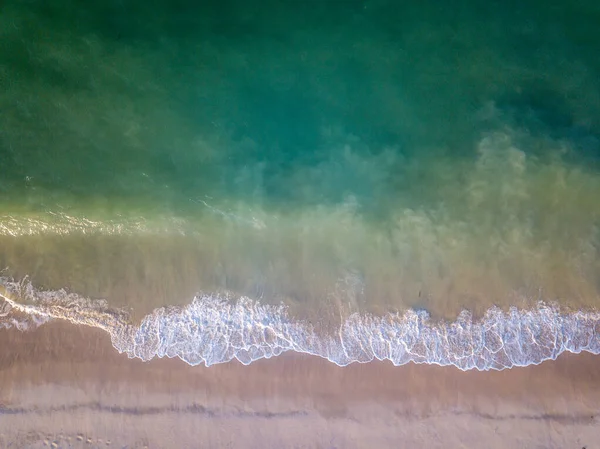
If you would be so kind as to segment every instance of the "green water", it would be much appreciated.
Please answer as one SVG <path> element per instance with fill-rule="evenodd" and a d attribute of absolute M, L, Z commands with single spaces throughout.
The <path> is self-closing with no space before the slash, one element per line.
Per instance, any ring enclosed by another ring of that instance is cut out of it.
<path fill-rule="evenodd" d="M 266 289 L 301 302 L 308 296 L 324 301 L 345 285 L 355 302 L 436 307 L 444 310 L 495 303 L 515 291 L 536 299 L 542 290 L 552 299 L 593 307 L 598 301 L 600 262 L 600 9 L 597 2 L 484 2 L 310 1 L 115 1 L 5 1 L 0 9 L 0 228 L 3 237 L 0 261 L 15 275 L 33 274 L 43 285 L 77 287 L 86 294 L 82 279 L 101 276 L 99 267 L 85 271 L 82 266 L 111 265 L 105 252 L 87 250 L 84 235 L 186 235 L 196 251 L 187 264 L 206 267 L 184 271 L 190 289 L 226 288 L 261 297 Z M 159 267 L 130 273 L 138 283 L 158 275 Z M 63 240 L 48 240 L 46 250 L 25 250 L 41 245 L 34 238 L 59 235 Z M 93 294 L 110 295 L 110 288 L 93 287 Z M 183 263 L 172 248 L 171 266 Z M 78 257 L 63 255 L 71 242 Z M 163 303 L 174 300 L 164 286 Z"/>

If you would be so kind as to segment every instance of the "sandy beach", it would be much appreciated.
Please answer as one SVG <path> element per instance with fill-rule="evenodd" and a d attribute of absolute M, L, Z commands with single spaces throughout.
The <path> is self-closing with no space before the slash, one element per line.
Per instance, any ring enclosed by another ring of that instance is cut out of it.
<path fill-rule="evenodd" d="M 588 355 L 563 355 L 556 361 L 537 366 L 494 372 L 460 371 L 454 368 L 410 364 L 398 368 L 386 363 L 354 364 L 343 369 L 319 358 L 289 354 L 243 366 L 237 362 L 209 367 L 191 367 L 178 360 L 156 360 L 146 363 L 117 354 L 106 335 L 98 330 L 52 323 L 31 332 L 1 330 L 2 355 L 0 361 L 0 439 L 3 447 L 50 447 L 206 448 L 219 447 L 242 448 L 394 448 L 398 447 L 461 448 L 479 447 L 482 440 L 489 448 L 594 448 L 600 438 L 600 358 Z"/>

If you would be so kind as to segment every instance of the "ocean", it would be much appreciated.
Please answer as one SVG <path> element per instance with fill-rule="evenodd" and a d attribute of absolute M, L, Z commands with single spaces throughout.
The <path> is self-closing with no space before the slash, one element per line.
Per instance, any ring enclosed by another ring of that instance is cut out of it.
<path fill-rule="evenodd" d="M 191 365 L 212 365 L 237 360 L 245 364 L 291 352 L 311 354 L 341 366 L 384 359 L 400 366 L 410 362 L 454 366 L 462 370 L 500 370 L 537 364 L 566 352 L 600 352 L 600 5 L 592 1 L 522 1 L 399 2 L 388 0 L 306 1 L 146 1 L 6 0 L 0 9 L 0 327 L 30 331 L 55 321 L 99 328 L 108 334 L 116 351 L 147 361 L 159 357 L 178 358 Z"/>

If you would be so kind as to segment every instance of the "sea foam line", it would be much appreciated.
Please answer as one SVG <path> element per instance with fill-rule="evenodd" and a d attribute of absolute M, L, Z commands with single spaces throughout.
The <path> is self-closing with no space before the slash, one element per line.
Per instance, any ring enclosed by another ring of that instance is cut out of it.
<path fill-rule="evenodd" d="M 156 309 L 142 320 L 139 326 L 130 324 L 125 313 L 117 309 L 111 309 L 105 301 L 92 300 L 64 291 L 38 291 L 28 282 L 17 283 L 0 279 L 0 296 L 5 302 L 0 318 L 6 320 L 13 310 L 32 318 L 36 326 L 54 318 L 101 329 L 109 333 L 114 348 L 130 357 L 148 361 L 156 357 L 177 357 L 191 365 L 226 363 L 235 359 L 246 365 L 256 360 L 273 357 L 289 351 L 319 356 L 341 366 L 356 362 L 364 363 L 376 360 L 388 360 L 398 366 L 411 362 L 456 367 L 462 370 L 498 370 L 535 364 L 555 359 L 563 352 L 579 353 L 583 351 L 600 354 L 600 314 L 596 312 L 561 313 L 558 307 L 539 302 L 532 310 L 511 308 L 506 312 L 496 307 L 490 308 L 482 319 L 476 321 L 468 311 L 462 312 L 454 322 L 435 321 L 424 311 L 409 311 L 381 316 L 353 314 L 343 322 L 335 334 L 319 335 L 309 323 L 289 318 L 284 306 L 264 305 L 245 297 L 232 301 L 228 298 L 214 295 L 199 295 L 187 306 Z"/>

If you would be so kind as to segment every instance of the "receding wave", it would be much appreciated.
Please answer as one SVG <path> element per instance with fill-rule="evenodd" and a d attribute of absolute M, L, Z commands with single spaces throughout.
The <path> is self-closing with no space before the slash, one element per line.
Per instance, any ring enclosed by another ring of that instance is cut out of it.
<path fill-rule="evenodd" d="M 489 309 L 482 319 L 474 320 L 469 312 L 463 311 L 454 322 L 435 321 L 424 311 L 410 311 L 382 316 L 352 314 L 333 332 L 323 335 L 306 322 L 292 319 L 283 306 L 264 305 L 245 297 L 235 300 L 223 296 L 199 295 L 188 306 L 160 308 L 145 317 L 139 325 L 131 324 L 125 311 L 110 308 L 105 301 L 88 299 L 65 291 L 38 291 L 28 282 L 14 282 L 3 279 L 0 295 L 5 301 L 0 316 L 4 327 L 9 326 L 14 314 L 26 315 L 35 326 L 54 319 L 100 328 L 108 333 L 116 350 L 129 356 L 147 361 L 157 357 L 177 357 L 191 365 L 210 365 L 237 360 L 245 364 L 291 351 L 319 356 L 341 366 L 357 362 L 364 363 L 376 360 L 389 360 L 396 366 L 411 362 L 456 367 L 462 370 L 500 370 L 520 366 L 527 366 L 556 358 L 564 352 L 600 354 L 600 313 L 582 311 L 563 314 L 558 307 L 540 302 L 533 310 L 522 310 L 512 307 L 507 312 L 495 307 Z M 16 326 L 23 330 L 29 326 Z"/>

